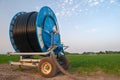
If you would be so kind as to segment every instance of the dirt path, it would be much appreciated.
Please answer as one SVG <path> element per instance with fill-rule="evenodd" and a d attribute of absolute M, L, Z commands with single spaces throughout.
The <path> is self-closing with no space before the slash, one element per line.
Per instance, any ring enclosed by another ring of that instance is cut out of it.
<path fill-rule="evenodd" d="M 18 70 L 18 66 L 13 66 L 11 70 L 11 66 L 10 66 L 7 64 L 0 64 L 0 80 L 73 80 L 68 77 L 64 75 L 60 74 L 59 73 L 56 77 L 52 78 L 45 78 L 41 76 L 40 75 L 39 73 L 35 71 L 36 72 L 32 72 L 34 68 L 28 68 L 30 69 L 25 68 L 25 70 L 21 71 Z M 120 77 L 111 76 L 101 75 L 97 75 L 95 76 L 79 76 L 80 78 L 84 78 L 81 80 L 120 80 Z"/>

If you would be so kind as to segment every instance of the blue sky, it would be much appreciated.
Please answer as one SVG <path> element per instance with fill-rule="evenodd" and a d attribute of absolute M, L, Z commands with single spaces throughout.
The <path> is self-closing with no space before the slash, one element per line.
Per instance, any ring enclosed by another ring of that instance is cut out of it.
<path fill-rule="evenodd" d="M 55 13 L 56 13 L 60 29 L 62 42 L 66 45 L 70 46 L 69 47 L 67 50 L 67 51 L 72 52 L 80 52 L 78 53 L 84 52 L 103 51 L 109 50 L 114 51 L 120 51 L 120 6 L 120 0 L 0 0 L 0 29 L 0 53 L 4 53 L 8 51 L 14 51 L 11 45 L 9 38 L 9 25 L 12 17 L 18 12 L 24 11 L 28 12 L 33 11 L 39 11 L 40 8 L 44 6 L 48 6 L 52 8 Z"/>

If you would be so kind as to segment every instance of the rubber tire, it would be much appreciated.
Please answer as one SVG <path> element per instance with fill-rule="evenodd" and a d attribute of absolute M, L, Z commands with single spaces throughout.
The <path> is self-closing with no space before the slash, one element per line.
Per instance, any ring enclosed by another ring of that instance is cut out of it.
<path fill-rule="evenodd" d="M 58 59 L 58 61 L 64 69 L 65 70 L 67 70 L 69 68 L 70 64 L 69 59 L 65 56 L 59 56 Z M 61 64 L 62 61 L 64 64 Z"/>
<path fill-rule="evenodd" d="M 53 62 L 51 58 L 50 57 L 46 57 L 42 59 L 41 60 L 38 65 L 38 70 L 39 70 L 41 75 L 44 77 L 49 78 L 54 77 L 57 73 L 58 71 L 56 70 L 58 70 L 56 66 Z M 52 71 L 48 74 L 44 74 L 41 69 L 41 67 L 44 62 L 46 62 L 50 63 L 52 67 Z"/>

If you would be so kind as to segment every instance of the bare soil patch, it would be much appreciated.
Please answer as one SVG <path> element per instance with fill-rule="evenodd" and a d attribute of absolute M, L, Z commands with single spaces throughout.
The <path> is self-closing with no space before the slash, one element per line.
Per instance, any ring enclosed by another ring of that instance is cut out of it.
<path fill-rule="evenodd" d="M 40 75 L 39 72 L 37 72 L 35 68 L 24 67 L 24 70 L 19 70 L 19 67 L 17 66 L 13 66 L 11 69 L 11 66 L 7 64 L 0 64 L 0 80 L 73 80 L 71 79 L 65 75 L 61 74 L 59 74 L 55 77 L 51 78 L 45 78 Z M 98 74 L 89 76 L 84 75 L 80 76 L 76 76 L 83 79 L 81 80 L 120 80 L 120 77 L 112 75 L 108 76 L 110 75 L 106 75 L 101 72 L 98 72 Z"/>

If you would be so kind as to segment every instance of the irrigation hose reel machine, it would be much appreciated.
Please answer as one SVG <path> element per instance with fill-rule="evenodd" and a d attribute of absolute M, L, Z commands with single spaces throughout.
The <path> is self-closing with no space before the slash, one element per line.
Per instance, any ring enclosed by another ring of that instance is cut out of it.
<path fill-rule="evenodd" d="M 58 26 L 57 19 L 54 13 L 50 8 L 45 6 L 46 7 L 42 7 L 39 12 L 33 11 L 35 12 L 20 12 L 15 15 L 12 19 L 10 24 L 10 28 L 9 32 L 10 38 L 11 43 L 15 51 L 15 53 L 8 53 L 11 55 L 20 55 L 20 61 L 18 62 L 10 62 L 11 65 L 28 66 L 34 66 L 38 67 L 39 70 L 41 75 L 45 77 L 52 77 L 56 75 L 59 71 L 56 66 L 53 62 L 51 58 L 50 57 L 50 53 L 53 52 L 55 56 L 57 61 L 64 69 L 68 69 L 69 65 L 69 62 L 65 55 L 64 51 L 63 46 L 61 43 L 60 36 L 60 34 Z M 35 59 L 32 57 L 35 55 L 44 56 L 46 56 L 40 59 L 39 58 Z"/>

